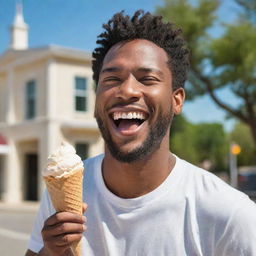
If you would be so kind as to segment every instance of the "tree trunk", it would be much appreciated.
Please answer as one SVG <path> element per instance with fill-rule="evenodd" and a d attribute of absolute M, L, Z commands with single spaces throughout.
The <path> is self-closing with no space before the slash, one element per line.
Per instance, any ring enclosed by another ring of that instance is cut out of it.
<path fill-rule="evenodd" d="M 256 150 L 256 117 L 254 121 L 253 119 L 249 124 L 250 129 L 254 143 L 255 147 Z"/>

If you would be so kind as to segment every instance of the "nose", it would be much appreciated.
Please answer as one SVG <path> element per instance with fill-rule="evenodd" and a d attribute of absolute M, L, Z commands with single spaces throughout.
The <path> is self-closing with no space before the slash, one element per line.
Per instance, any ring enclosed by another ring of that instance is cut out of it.
<path fill-rule="evenodd" d="M 141 93 L 141 88 L 139 83 L 133 75 L 130 75 L 128 78 L 121 83 L 117 90 L 116 96 L 119 98 L 127 101 L 128 100 L 136 101 L 137 100 L 141 97 L 142 91 Z"/>

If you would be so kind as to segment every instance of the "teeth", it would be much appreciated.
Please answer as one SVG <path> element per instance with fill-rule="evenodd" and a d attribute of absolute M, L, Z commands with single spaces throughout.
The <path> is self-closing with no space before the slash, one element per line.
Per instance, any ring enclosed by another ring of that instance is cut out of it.
<path fill-rule="evenodd" d="M 113 113 L 113 118 L 114 120 L 125 119 L 138 119 L 142 120 L 146 119 L 145 114 L 141 112 L 117 112 Z"/>

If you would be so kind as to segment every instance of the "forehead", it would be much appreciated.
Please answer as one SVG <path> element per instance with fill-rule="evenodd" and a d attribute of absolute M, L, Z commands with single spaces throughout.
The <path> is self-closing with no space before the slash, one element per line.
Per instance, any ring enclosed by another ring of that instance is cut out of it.
<path fill-rule="evenodd" d="M 131 41 L 126 41 L 118 43 L 110 48 L 105 57 L 103 63 L 103 68 L 114 66 L 131 68 L 138 67 L 157 68 L 162 70 L 167 68 L 169 71 L 168 64 L 168 57 L 167 53 L 163 49 L 152 42 L 142 39 L 135 39 Z"/>

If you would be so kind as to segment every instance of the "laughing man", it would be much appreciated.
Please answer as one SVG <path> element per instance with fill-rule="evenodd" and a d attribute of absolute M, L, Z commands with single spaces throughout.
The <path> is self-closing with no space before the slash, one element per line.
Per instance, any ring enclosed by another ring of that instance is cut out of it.
<path fill-rule="evenodd" d="M 98 125 L 105 142 L 105 154 L 85 161 L 86 171 L 84 179 L 84 196 L 89 207 L 84 207 L 86 219 L 78 215 L 66 212 L 55 213 L 47 191 L 42 199 L 41 206 L 29 244 L 26 256 L 41 255 L 55 256 L 69 255 L 70 243 L 83 239 L 83 255 L 96 256 L 182 256 L 186 255 L 197 256 L 256 256 L 256 206 L 247 196 L 229 186 L 210 173 L 192 165 L 171 153 L 169 149 L 170 129 L 173 117 L 181 112 L 185 96 L 184 85 L 188 69 L 188 51 L 180 30 L 172 24 L 163 22 L 161 17 L 137 11 L 132 18 L 118 12 L 104 27 L 105 31 L 99 37 L 98 46 L 93 53 L 93 77 L 97 85 L 95 115 Z"/>

